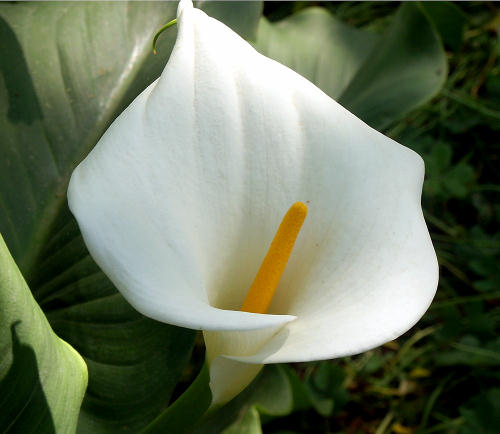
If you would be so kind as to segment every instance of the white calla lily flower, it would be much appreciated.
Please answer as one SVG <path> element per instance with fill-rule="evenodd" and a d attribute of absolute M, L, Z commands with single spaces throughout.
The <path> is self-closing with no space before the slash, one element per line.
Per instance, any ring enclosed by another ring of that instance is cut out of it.
<path fill-rule="evenodd" d="M 187 1 L 181 1 L 178 11 L 178 38 L 162 77 L 155 81 L 118 117 L 84 161 L 73 172 L 68 193 L 70 208 L 76 217 L 91 255 L 128 301 L 144 315 L 169 324 L 204 330 L 214 404 L 224 402 L 236 395 L 254 378 L 263 364 L 327 359 L 360 353 L 398 337 L 416 323 L 428 307 L 437 289 L 438 269 L 435 253 L 423 218 L 420 200 L 424 169 L 420 156 L 369 127 L 308 81 L 283 65 L 261 55 L 229 28 L 196 9 Z M 240 311 L 261 263 L 285 212 L 298 201 L 308 204 L 308 214 L 266 314 Z"/>

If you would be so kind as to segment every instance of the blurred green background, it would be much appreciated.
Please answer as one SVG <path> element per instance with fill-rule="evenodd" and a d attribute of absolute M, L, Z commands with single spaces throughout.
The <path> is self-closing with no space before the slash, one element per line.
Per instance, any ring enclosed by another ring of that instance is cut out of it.
<path fill-rule="evenodd" d="M 199 6 L 237 31 L 261 52 L 295 69 L 369 124 L 419 153 L 426 162 L 423 208 L 440 262 L 441 274 L 437 298 L 419 324 L 396 341 L 355 357 L 314 363 L 267 366 L 247 390 L 198 426 L 197 433 L 398 433 L 500 433 L 500 267 L 500 215 L 498 171 L 500 116 L 500 6 L 493 2 L 426 3 L 370 2 L 197 2 Z M 12 286 L 0 284 L 0 348 L 7 348 L 0 355 L 0 431 L 18 432 L 36 423 L 41 432 L 71 432 L 78 419 L 78 433 L 138 432 L 190 384 L 203 360 L 203 343 L 195 332 L 157 323 L 138 314 L 120 296 L 90 258 L 67 206 L 65 192 L 71 171 L 92 148 L 110 123 L 163 69 L 175 39 L 175 27 L 160 36 L 157 57 L 151 54 L 151 39 L 158 28 L 175 16 L 176 4 L 159 2 L 0 3 L 0 230 L 41 311 L 30 297 L 19 298 Z M 54 331 L 82 354 L 89 371 L 89 384 L 79 413 L 78 409 L 85 382 L 67 373 L 78 372 L 73 354 L 60 355 L 60 344 L 50 332 L 45 317 Z M 63 369 L 68 376 L 71 412 L 57 399 L 57 381 Z M 21 354 L 30 354 L 30 365 L 15 365 Z M 16 372 L 32 370 L 23 383 L 16 382 Z M 28 425 L 12 426 L 11 414 Z M 1 266 L 15 268 L 4 254 Z M 30 292 L 18 278 L 19 293 Z M 32 330 L 46 331 L 43 342 Z"/>

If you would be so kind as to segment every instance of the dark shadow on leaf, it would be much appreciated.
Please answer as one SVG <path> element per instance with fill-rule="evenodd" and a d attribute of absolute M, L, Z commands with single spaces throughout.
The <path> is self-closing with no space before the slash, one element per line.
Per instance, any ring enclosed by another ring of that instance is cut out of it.
<path fill-rule="evenodd" d="M 40 381 L 38 364 L 35 352 L 30 345 L 23 344 L 20 339 L 16 328 L 22 321 L 16 321 L 11 324 L 12 346 L 13 359 L 9 370 L 0 383 L 0 433 L 24 433 L 33 432 L 47 434 L 52 434 L 56 432 L 51 412 Z"/>
<path fill-rule="evenodd" d="M 26 61 L 24 57 L 22 48 L 17 39 L 16 36 L 6 21 L 0 17 L 0 72 L 3 77 L 5 86 L 8 93 L 8 117 L 11 122 L 31 124 L 35 119 L 42 119 L 43 116 Z"/>

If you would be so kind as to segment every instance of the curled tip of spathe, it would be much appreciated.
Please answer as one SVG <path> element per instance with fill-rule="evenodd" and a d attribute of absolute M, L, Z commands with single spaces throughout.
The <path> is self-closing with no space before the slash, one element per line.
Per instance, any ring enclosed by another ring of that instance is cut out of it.
<path fill-rule="evenodd" d="M 156 45 L 158 38 L 165 30 L 174 25 L 177 24 L 177 17 L 166 24 L 161 28 L 158 30 L 153 39 L 152 46 L 153 54 L 155 55 L 157 54 Z"/>
<path fill-rule="evenodd" d="M 177 17 L 166 24 L 158 30 L 153 39 L 152 46 L 153 55 L 157 55 L 156 44 L 159 37 L 165 30 L 174 25 L 177 24 Z M 178 5 L 177 16 L 178 18 L 182 12 L 186 9 L 193 9 L 193 4 L 191 0 L 180 0 Z"/>

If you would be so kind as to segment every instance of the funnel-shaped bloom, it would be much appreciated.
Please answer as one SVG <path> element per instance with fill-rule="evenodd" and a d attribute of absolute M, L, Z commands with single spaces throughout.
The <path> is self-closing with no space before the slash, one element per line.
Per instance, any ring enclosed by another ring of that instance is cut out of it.
<path fill-rule="evenodd" d="M 222 402 L 239 393 L 265 363 L 308 361 L 356 354 L 392 340 L 410 328 L 427 309 L 435 293 L 438 276 L 437 261 L 421 211 L 420 200 L 424 169 L 420 156 L 369 127 L 297 73 L 261 55 L 226 26 L 193 8 L 190 2 L 181 2 L 178 13 L 178 39 L 162 76 L 148 87 L 116 120 L 72 176 L 68 200 L 92 256 L 125 297 L 138 310 L 151 318 L 179 326 L 204 330 L 215 402 Z M 266 315 L 239 310 L 285 211 L 298 200 L 308 204 L 308 216 Z"/>

